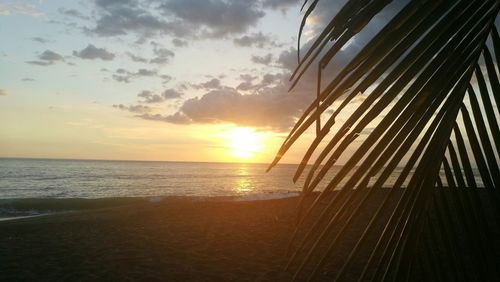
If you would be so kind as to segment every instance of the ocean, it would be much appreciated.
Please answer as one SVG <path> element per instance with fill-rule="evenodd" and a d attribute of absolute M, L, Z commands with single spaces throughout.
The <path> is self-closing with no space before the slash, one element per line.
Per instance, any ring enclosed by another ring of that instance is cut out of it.
<path fill-rule="evenodd" d="M 28 159 L 0 158 L 0 218 L 37 215 L 78 205 L 88 206 L 90 201 L 96 203 L 95 199 L 144 198 L 157 201 L 166 196 L 183 196 L 206 197 L 229 196 L 239 200 L 259 200 L 298 196 L 304 181 L 303 176 L 296 184 L 291 181 L 298 165 L 292 164 L 279 164 L 266 174 L 267 164 L 206 163 L 198 162 L 125 161 L 42 159 Z M 325 177 L 326 181 L 317 187 L 320 191 L 342 166 L 334 166 Z M 396 169 L 384 185 L 389 186 L 395 181 L 401 169 Z"/>
<path fill-rule="evenodd" d="M 39 159 L 26 159 L 0 158 L 0 199 L 45 198 L 91 198 L 138 197 L 171 196 L 197 196 L 202 197 L 225 196 L 270 197 L 274 195 L 296 193 L 302 189 L 303 178 L 294 184 L 291 180 L 298 165 L 292 164 L 279 164 L 266 174 L 267 164 L 208 163 L 196 162 L 127 161 L 87 160 Z M 324 179 L 331 179 L 342 166 L 335 166 Z M 389 185 L 394 182 L 401 169 L 397 169 L 385 184 Z"/>
<path fill-rule="evenodd" d="M 12 159 L 2 158 L 0 162 L 0 199 L 19 198 L 93 198 L 126 197 L 177 196 L 233 196 L 297 192 L 302 188 L 292 182 L 292 178 L 296 165 L 279 165 L 266 174 L 267 164 L 204 163 L 200 162 L 125 161 L 81 160 L 41 159 Z"/>

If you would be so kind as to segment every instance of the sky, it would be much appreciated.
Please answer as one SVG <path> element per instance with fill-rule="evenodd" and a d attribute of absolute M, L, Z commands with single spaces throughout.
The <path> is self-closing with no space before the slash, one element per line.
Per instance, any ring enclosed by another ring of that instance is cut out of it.
<path fill-rule="evenodd" d="M 290 72 L 296 64 L 295 49 L 300 18 L 300 1 L 283 0 L 244 1 L 240 0 L 172 0 L 168 1 L 140 0 L 116 1 L 112 0 L 78 1 L 38 0 L 34 1 L 0 1 L 0 37 L 7 38 L 0 47 L 0 157 L 20 157 L 194 161 L 230 161 L 270 162 L 301 109 L 308 105 L 313 97 L 310 91 L 287 92 Z M 239 139 L 254 139 L 252 158 L 244 157 L 234 148 Z M 300 154 L 291 153 L 288 162 L 297 162 Z"/>
<path fill-rule="evenodd" d="M 289 92 L 289 77 L 297 65 L 297 36 L 302 16 L 300 12 L 301 0 L 100 0 L 78 1 L 46 0 L 16 1 L 0 0 L 0 37 L 5 39 L 0 46 L 0 157 L 142 160 L 270 163 L 296 120 L 316 96 L 316 72 L 309 70 L 294 89 Z M 398 0 L 390 3 L 335 55 L 324 75 L 333 77 L 409 0 Z M 322 0 L 308 18 L 300 46 L 305 49 L 345 1 Z M 281 160 L 285 163 L 298 163 L 314 138 L 314 126 Z M 367 96 L 361 92 L 338 117 L 330 132 L 334 132 Z M 354 142 L 360 144 L 380 119 L 376 118 Z M 353 152 L 348 149 L 338 162 L 342 164 Z M 341 103 L 341 99 L 333 104 L 333 109 Z"/>

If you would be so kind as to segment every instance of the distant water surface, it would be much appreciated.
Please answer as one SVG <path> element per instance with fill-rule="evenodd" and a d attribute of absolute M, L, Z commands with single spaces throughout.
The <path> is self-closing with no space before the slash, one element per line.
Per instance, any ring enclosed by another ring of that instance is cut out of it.
<path fill-rule="evenodd" d="M 252 196 L 296 192 L 300 191 L 303 183 L 303 177 L 296 185 L 291 181 L 297 166 L 289 164 L 279 165 L 266 174 L 267 164 L 202 163 L 190 162 L 121 161 L 67 160 L 43 159 L 16 159 L 0 158 L 0 199 L 25 198 L 93 198 L 126 197 L 175 196 Z M 326 177 L 327 181 L 331 180 L 341 167 L 336 165 Z M 397 169 L 389 178 L 386 185 L 393 183 L 401 170 Z"/>
<path fill-rule="evenodd" d="M 120 161 L 68 160 L 42 159 L 5 159 L 0 159 L 0 199 L 17 198 L 90 198 L 123 197 L 174 196 L 231 196 L 270 193 L 286 193 L 300 190 L 300 186 L 291 182 L 296 165 L 279 165 L 268 173 L 265 172 L 267 164 L 198 163 L 192 162 Z"/>

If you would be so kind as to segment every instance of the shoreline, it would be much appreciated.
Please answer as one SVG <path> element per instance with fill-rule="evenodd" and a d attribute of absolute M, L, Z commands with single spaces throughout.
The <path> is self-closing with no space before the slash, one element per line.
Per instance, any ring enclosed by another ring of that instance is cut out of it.
<path fill-rule="evenodd" d="M 290 281 L 291 273 L 282 271 L 289 258 L 287 251 L 295 226 L 299 197 L 266 200 L 236 201 L 231 197 L 195 198 L 197 197 L 165 197 L 160 202 L 147 199 L 111 199 L 107 198 L 95 200 L 69 199 L 61 202 L 60 211 L 72 204 L 81 207 L 74 212 L 58 212 L 48 215 L 0 222 L 0 276 L 7 281 L 58 281 L 62 280 L 99 281 Z M 337 261 L 347 256 L 356 236 L 350 236 L 362 232 L 365 224 L 390 189 L 380 189 L 370 198 L 360 216 L 360 224 L 354 224 L 333 258 L 335 260 L 317 281 L 331 281 L 340 267 Z M 372 249 L 367 248 L 360 251 L 358 259 L 353 262 L 353 277 L 358 269 L 362 269 L 364 261 Z M 500 230 L 493 229 L 494 245 L 499 246 Z M 403 191 L 399 191 L 390 204 L 394 203 Z M 305 204 L 309 204 L 314 197 L 308 197 Z M 368 240 L 376 241 L 376 235 Z M 495 223 L 491 217 L 488 222 Z M 480 197 L 488 196 L 483 192 Z"/>
<path fill-rule="evenodd" d="M 286 247 L 293 228 L 297 197 L 256 201 L 235 201 L 226 199 L 197 200 L 185 197 L 170 197 L 159 202 L 138 200 L 115 206 L 104 205 L 91 209 L 82 209 L 77 212 L 52 214 L 45 216 L 0 222 L 0 276 L 9 281 L 28 280 L 54 281 L 65 280 L 94 281 L 201 281 L 240 280 L 269 281 L 281 277 L 282 268 L 286 260 Z"/>

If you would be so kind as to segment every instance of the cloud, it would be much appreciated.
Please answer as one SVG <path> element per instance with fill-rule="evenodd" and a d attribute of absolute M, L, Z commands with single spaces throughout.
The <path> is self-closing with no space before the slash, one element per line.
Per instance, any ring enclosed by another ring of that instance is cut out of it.
<path fill-rule="evenodd" d="M 238 46 L 245 47 L 252 47 L 263 48 L 268 46 L 273 47 L 277 47 L 281 46 L 274 41 L 268 36 L 263 34 L 262 32 L 257 32 L 259 33 L 254 33 L 236 38 L 233 39 L 234 44 Z"/>
<path fill-rule="evenodd" d="M 40 60 L 49 61 L 62 61 L 64 60 L 62 56 L 59 54 L 55 52 L 49 50 L 45 50 L 41 55 L 40 53 L 39 58 Z"/>
<path fill-rule="evenodd" d="M 165 64 L 169 62 L 169 60 L 175 56 L 174 52 L 165 48 L 155 48 L 154 51 L 155 57 L 149 61 L 151 62 L 149 63 L 160 64 Z"/>
<path fill-rule="evenodd" d="M 125 53 L 133 60 L 131 61 L 145 63 L 149 61 L 147 59 L 140 56 L 137 56 L 129 52 Z"/>
<path fill-rule="evenodd" d="M 43 13 L 42 13 L 36 9 L 33 5 L 27 4 L 1 4 L 0 2 L 0 16 L 4 16 L 17 15 L 15 14 L 34 17 L 38 17 L 43 15 Z"/>
<path fill-rule="evenodd" d="M 247 126 L 252 126 L 275 129 L 281 131 L 287 130 L 295 121 L 296 115 L 308 105 L 311 101 L 310 96 L 298 95 L 292 95 L 286 92 L 285 88 L 281 86 L 278 88 L 271 89 L 260 93 L 245 95 L 232 88 L 227 87 L 222 89 L 211 91 L 199 98 L 197 97 L 186 100 L 175 114 L 164 117 L 163 121 L 172 122 L 168 120 L 182 117 L 183 124 L 187 118 L 190 123 L 232 123 Z"/>
<path fill-rule="evenodd" d="M 172 0 L 160 5 L 166 15 L 172 15 L 195 28 L 205 37 L 212 37 L 219 38 L 227 35 L 245 32 L 249 27 L 255 25 L 260 18 L 264 16 L 264 12 L 260 8 L 257 2 L 242 0 L 230 0 L 226 1 L 218 0 Z"/>
<path fill-rule="evenodd" d="M 134 113 L 143 114 L 147 113 L 151 111 L 151 109 L 149 106 L 139 105 L 131 105 L 127 106 L 122 104 L 114 104 L 113 107 L 118 109 Z"/>
<path fill-rule="evenodd" d="M 49 50 L 46 50 L 38 56 L 39 60 L 35 61 L 27 61 L 26 63 L 34 65 L 43 66 L 48 66 L 53 64 L 59 61 L 64 61 L 64 58 L 59 54 L 53 51 Z"/>
<path fill-rule="evenodd" d="M 273 57 L 270 53 L 264 56 L 260 56 L 252 55 L 251 60 L 253 62 L 258 64 L 269 65 L 272 61 Z"/>
<path fill-rule="evenodd" d="M 203 89 L 207 90 L 218 89 L 221 87 L 221 83 L 219 79 L 215 78 L 212 79 L 203 83 L 195 84 L 190 85 L 196 89 Z"/>
<path fill-rule="evenodd" d="M 172 79 L 172 77 L 168 75 L 160 75 L 160 78 L 164 81 L 161 83 L 165 84 L 171 81 Z"/>
<path fill-rule="evenodd" d="M 178 39 L 180 38 L 176 38 L 172 39 L 172 44 L 176 47 L 186 47 L 188 46 L 188 42 L 186 40 Z"/>
<path fill-rule="evenodd" d="M 95 13 L 97 17 L 94 27 L 86 28 L 88 32 L 103 36 L 114 36 L 134 34 L 139 37 L 140 41 L 157 34 L 170 35 L 180 38 L 220 38 L 245 32 L 252 26 L 256 25 L 259 19 L 265 15 L 259 2 L 242 0 L 172 0 L 168 1 L 134 0 L 117 1 L 113 0 L 97 0 Z"/>
<path fill-rule="evenodd" d="M 140 69 L 135 72 L 131 72 L 122 68 L 120 68 L 116 70 L 116 71 L 112 76 L 113 79 L 119 82 L 129 83 L 131 79 L 139 77 L 148 77 L 157 76 L 158 74 L 157 70 L 151 69 Z M 163 78 L 163 74 L 159 77 Z"/>
<path fill-rule="evenodd" d="M 165 100 L 172 99 L 176 99 L 182 97 L 183 93 L 174 89 L 170 88 L 162 92 L 162 96 Z"/>
<path fill-rule="evenodd" d="M 41 37 L 34 37 L 30 39 L 33 39 L 31 40 L 41 43 L 46 43 L 50 41 Z"/>
<path fill-rule="evenodd" d="M 140 69 L 134 74 L 137 76 L 153 76 L 157 75 L 157 70 L 144 69 Z"/>
<path fill-rule="evenodd" d="M 187 124 L 191 123 L 191 120 L 186 116 L 181 113 L 176 113 L 172 115 L 151 114 L 143 114 L 136 117 L 138 117 L 146 120 L 161 121 L 176 124 Z"/>
<path fill-rule="evenodd" d="M 138 97 L 143 98 L 143 103 L 159 103 L 163 102 L 167 100 L 176 99 L 182 97 L 183 93 L 171 88 L 167 89 L 160 94 L 154 94 L 153 92 L 146 90 L 143 91 L 137 95 Z"/>
<path fill-rule="evenodd" d="M 250 74 L 240 74 L 240 78 L 245 82 L 250 82 L 256 79 L 257 77 L 258 76 L 254 76 Z"/>
<path fill-rule="evenodd" d="M 90 60 L 99 59 L 107 61 L 113 60 L 115 58 L 115 54 L 112 53 L 103 48 L 98 48 L 91 44 L 88 44 L 88 46 L 82 50 L 78 52 L 77 51 L 73 51 L 73 55 L 82 59 L 88 59 Z"/>
<path fill-rule="evenodd" d="M 167 30 L 170 25 L 153 14 L 148 10 L 140 6 L 139 1 L 131 0 L 118 1 L 110 0 L 97 0 L 96 3 L 98 18 L 95 27 L 87 30 L 90 32 L 102 36 L 110 36 L 125 35 L 130 32 L 133 32 L 143 36 L 151 35 L 152 33 Z"/>
<path fill-rule="evenodd" d="M 289 49 L 282 52 L 280 54 L 277 61 L 278 66 L 279 66 L 286 69 L 291 71 L 295 69 L 297 65 L 297 51 L 295 48 L 291 47 Z"/>
<path fill-rule="evenodd" d="M 144 99 L 143 102 L 146 103 L 159 103 L 164 101 L 163 97 L 159 96 L 161 95 L 153 94 L 151 91 L 145 90 L 143 91 L 136 96 L 143 98 Z"/>
<path fill-rule="evenodd" d="M 84 15 L 77 10 L 73 9 L 71 9 L 59 8 L 58 11 L 60 14 L 72 17 L 78 18 L 83 20 L 87 20 L 91 18 L 89 17 Z"/>
<path fill-rule="evenodd" d="M 7 96 L 8 94 L 5 90 L 1 89 L 0 90 L 0 96 Z"/>
<path fill-rule="evenodd" d="M 253 84 L 253 80 L 257 77 L 246 76 L 242 77 L 243 82 L 239 84 L 235 89 L 243 91 L 255 90 L 259 90 L 264 89 L 271 86 L 281 84 L 285 85 L 289 75 L 284 73 L 278 73 L 274 74 L 270 73 L 266 73 L 262 78 L 261 82 Z"/>
<path fill-rule="evenodd" d="M 282 9 L 287 8 L 291 6 L 297 6 L 300 4 L 298 0 L 264 0 L 263 3 L 263 7 L 268 7 L 274 9 Z"/>
<path fill-rule="evenodd" d="M 26 77 L 27 78 L 23 78 L 22 81 L 24 81 L 31 82 L 36 81 L 36 80 L 32 78 Z"/>
<path fill-rule="evenodd" d="M 283 51 L 279 56 L 277 65 L 281 67 L 281 72 L 267 73 L 259 77 L 251 73 L 240 74 L 241 83 L 235 88 L 223 85 L 219 78 L 214 78 L 198 84 L 190 84 L 189 86 L 196 89 L 201 89 L 205 91 L 203 95 L 185 100 L 173 113 L 147 112 L 134 116 L 141 119 L 159 121 L 177 124 L 194 124 L 231 123 L 243 126 L 250 126 L 283 132 L 289 130 L 301 113 L 315 98 L 314 92 L 316 79 L 315 74 L 307 74 L 302 78 L 303 84 L 299 84 L 292 93 L 288 93 L 288 78 L 296 63 L 296 50 L 292 48 Z M 139 96 L 144 99 L 143 103 L 152 102 L 163 102 L 167 97 L 178 98 L 182 95 L 172 90 L 167 90 L 160 94 L 148 92 L 143 93 Z"/>

